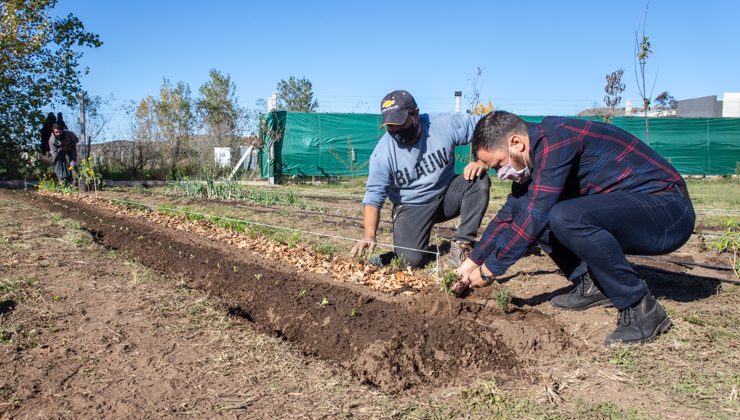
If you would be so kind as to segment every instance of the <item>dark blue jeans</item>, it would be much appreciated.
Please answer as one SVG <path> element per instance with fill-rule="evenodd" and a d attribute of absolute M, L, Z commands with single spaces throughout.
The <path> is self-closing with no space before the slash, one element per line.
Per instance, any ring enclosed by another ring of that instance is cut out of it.
<path fill-rule="evenodd" d="M 671 252 L 682 246 L 689 238 L 694 228 L 695 214 L 690 199 L 677 193 L 665 193 L 651 194 L 624 192 L 613 192 L 573 198 L 559 202 L 550 211 L 548 227 L 537 242 L 571 281 L 589 270 L 604 293 L 618 309 L 624 309 L 639 301 L 647 292 L 646 287 L 624 254 L 645 255 L 659 255 Z M 526 195 L 516 201 L 524 203 L 529 199 Z"/>

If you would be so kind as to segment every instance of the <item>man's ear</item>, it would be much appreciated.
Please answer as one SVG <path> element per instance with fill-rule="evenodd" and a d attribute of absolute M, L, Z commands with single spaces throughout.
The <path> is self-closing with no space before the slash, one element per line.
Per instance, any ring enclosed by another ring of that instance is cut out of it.
<path fill-rule="evenodd" d="M 516 151 L 522 153 L 524 152 L 524 147 L 525 147 L 523 139 L 520 135 L 516 134 L 512 134 L 509 140 L 509 145 Z"/>

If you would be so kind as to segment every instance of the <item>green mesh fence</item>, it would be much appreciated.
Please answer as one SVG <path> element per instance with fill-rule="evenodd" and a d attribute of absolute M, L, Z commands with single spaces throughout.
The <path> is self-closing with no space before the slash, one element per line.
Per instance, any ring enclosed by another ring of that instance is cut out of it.
<path fill-rule="evenodd" d="M 261 152 L 261 176 L 310 177 L 365 176 L 368 170 L 368 160 L 379 138 L 385 133 L 380 127 L 381 116 L 376 114 L 303 113 L 285 112 L 272 112 L 263 116 L 260 133 L 264 145 Z M 737 173 L 740 162 L 740 118 L 649 118 L 649 145 L 677 168 L 680 173 L 687 175 L 724 175 Z M 644 118 L 635 117 L 617 117 L 611 122 L 646 142 Z M 469 160 L 469 146 L 456 147 L 456 169 L 459 173 Z M 521 116 L 525 121 L 538 123 L 543 116 Z M 270 159 L 270 143 L 275 140 L 274 160 Z"/>

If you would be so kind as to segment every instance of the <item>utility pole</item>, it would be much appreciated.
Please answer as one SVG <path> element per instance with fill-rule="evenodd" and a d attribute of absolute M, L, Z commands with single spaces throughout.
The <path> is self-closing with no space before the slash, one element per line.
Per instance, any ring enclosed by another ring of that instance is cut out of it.
<path fill-rule="evenodd" d="M 80 91 L 78 94 L 79 106 L 80 110 L 79 121 L 80 130 L 79 137 L 83 145 L 83 154 L 85 159 L 89 158 L 90 152 L 90 146 L 87 141 L 87 137 L 85 131 L 85 103 L 84 92 Z"/>
<path fill-rule="evenodd" d="M 273 138 L 270 145 L 268 159 L 268 185 L 275 185 L 274 167 L 275 165 L 275 139 Z M 274 112 L 276 109 L 277 97 L 277 93 L 273 92 L 268 102 L 268 112 Z"/>

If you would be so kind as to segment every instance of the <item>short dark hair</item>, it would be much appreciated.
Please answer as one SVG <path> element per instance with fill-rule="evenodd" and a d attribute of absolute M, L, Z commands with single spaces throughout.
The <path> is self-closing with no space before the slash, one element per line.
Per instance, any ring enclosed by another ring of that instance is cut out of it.
<path fill-rule="evenodd" d="M 53 123 L 51 129 L 52 127 L 52 130 L 58 129 L 63 131 L 64 129 L 62 125 L 58 123 Z"/>
<path fill-rule="evenodd" d="M 471 148 L 473 155 L 477 157 L 477 153 L 480 149 L 492 151 L 505 148 L 507 145 L 507 140 L 509 135 L 514 133 L 519 134 L 527 134 L 527 128 L 526 122 L 516 115 L 512 113 L 504 111 L 496 111 L 486 115 L 477 123 L 473 133 Z"/>

